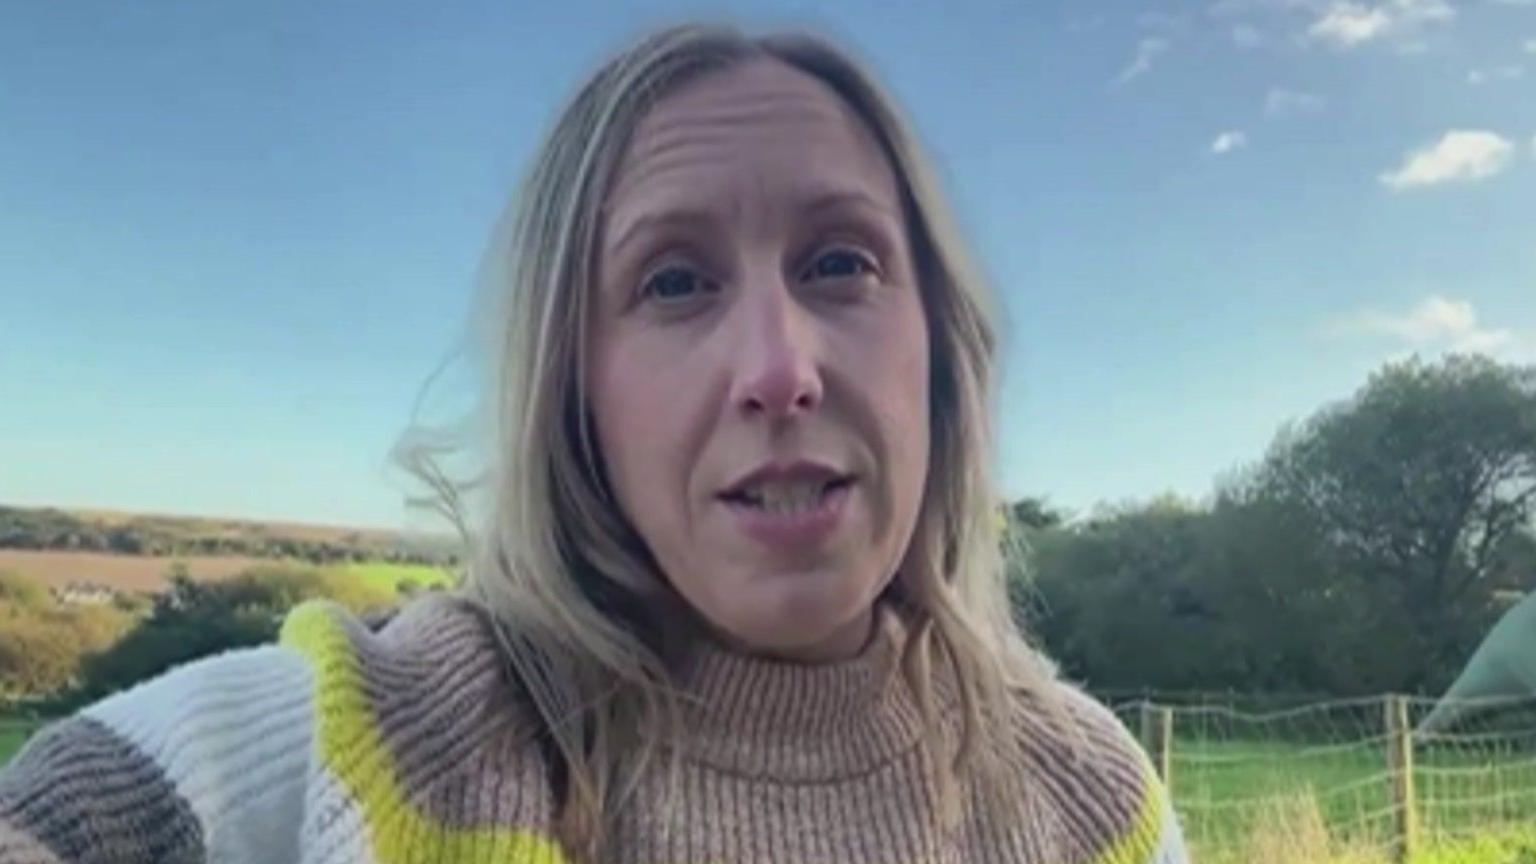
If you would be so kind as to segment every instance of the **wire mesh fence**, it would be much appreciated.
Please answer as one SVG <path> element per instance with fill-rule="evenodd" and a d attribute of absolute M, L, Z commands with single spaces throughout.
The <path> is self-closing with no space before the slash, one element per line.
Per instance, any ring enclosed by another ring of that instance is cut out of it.
<path fill-rule="evenodd" d="M 1118 703 L 1115 709 L 1130 729 L 1140 731 L 1150 756 L 1165 776 L 1196 860 L 1206 864 L 1263 861 L 1435 861 L 1437 852 L 1487 838 L 1536 833 L 1536 698 L 1492 700 L 1444 705 L 1433 699 L 1388 695 L 1256 710 L 1239 699 L 1204 699 L 1171 705 L 1148 699 Z"/>

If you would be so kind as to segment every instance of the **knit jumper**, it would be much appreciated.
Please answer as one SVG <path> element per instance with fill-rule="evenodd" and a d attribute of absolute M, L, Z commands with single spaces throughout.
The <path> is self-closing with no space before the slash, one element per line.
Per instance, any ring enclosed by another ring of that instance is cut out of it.
<path fill-rule="evenodd" d="M 542 749 L 526 735 L 528 711 L 510 681 L 483 613 L 463 600 L 429 594 L 376 632 L 328 602 L 304 604 L 289 614 L 277 644 L 235 651 L 178 668 L 41 730 L 0 775 L 0 863 L 11 864 L 222 862 L 553 864 L 569 861 L 551 831 L 556 806 Z M 1062 684 L 1071 729 L 1021 707 L 1012 720 L 1020 764 L 1003 766 L 1019 783 L 1003 809 L 979 806 L 977 780 L 961 784 L 961 820 L 943 821 L 916 703 L 897 670 L 902 628 L 895 613 L 883 609 L 874 635 L 859 657 L 821 667 L 782 663 L 703 646 L 682 684 L 701 699 L 690 711 L 672 805 L 664 808 L 665 770 L 640 777 L 640 795 L 619 814 L 607 849 L 623 864 L 702 862 L 993 862 L 997 864 L 1183 864 L 1187 859 L 1169 803 L 1144 755 L 1111 713 Z"/>

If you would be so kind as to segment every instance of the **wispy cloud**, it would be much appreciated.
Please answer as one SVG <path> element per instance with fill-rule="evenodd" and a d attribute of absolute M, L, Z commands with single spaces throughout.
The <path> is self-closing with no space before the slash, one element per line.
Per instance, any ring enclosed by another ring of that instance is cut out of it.
<path fill-rule="evenodd" d="M 1480 85 L 1491 82 L 1517 80 L 1523 77 L 1524 73 L 1523 66 L 1516 64 L 1469 70 L 1466 77 L 1467 84 Z"/>
<path fill-rule="evenodd" d="M 1509 163 L 1513 148 L 1510 141 L 1495 133 L 1482 130 L 1454 130 L 1446 132 L 1436 144 L 1408 153 L 1399 169 L 1378 176 L 1381 183 L 1398 191 L 1453 182 L 1469 182 L 1485 179 L 1499 173 Z"/>
<path fill-rule="evenodd" d="M 1240 48 L 1248 49 L 1257 47 L 1264 43 L 1264 37 L 1259 29 L 1249 24 L 1235 24 L 1231 29 L 1231 36 L 1233 44 Z"/>
<path fill-rule="evenodd" d="M 1266 96 L 1264 107 L 1265 115 L 1271 117 L 1310 113 L 1321 109 L 1325 103 L 1323 97 L 1310 93 L 1275 87 L 1269 90 Z"/>
<path fill-rule="evenodd" d="M 1523 51 L 1528 54 L 1536 54 L 1536 38 L 1532 38 L 1524 41 L 1522 44 Z"/>
<path fill-rule="evenodd" d="M 1150 71 L 1156 59 L 1170 48 L 1169 41 L 1160 37 L 1147 37 L 1140 40 L 1133 58 L 1114 80 L 1117 85 L 1124 85 Z"/>
<path fill-rule="evenodd" d="M 1212 142 L 1209 149 L 1213 155 L 1223 155 L 1244 147 L 1248 144 L 1246 133 L 1239 130 L 1221 132 Z"/>
<path fill-rule="evenodd" d="M 1345 316 L 1325 327 L 1325 332 L 1338 339 L 1362 336 L 1387 336 L 1397 342 L 1399 348 L 1412 351 L 1437 352 L 1481 353 L 1508 360 L 1523 361 L 1536 355 L 1536 336 L 1520 336 L 1510 329 L 1488 327 L 1481 323 L 1476 309 L 1470 301 L 1432 295 L 1404 312 L 1361 311 Z"/>
<path fill-rule="evenodd" d="M 1426 25 L 1448 23 L 1456 17 L 1456 10 L 1445 0 L 1391 0 L 1373 5 L 1347 0 L 1341 0 L 1326 7 L 1308 29 L 1308 36 L 1341 49 L 1349 49 L 1389 36 L 1401 38 L 1400 47 L 1409 50 L 1421 49 L 1423 43 L 1413 38 Z"/>

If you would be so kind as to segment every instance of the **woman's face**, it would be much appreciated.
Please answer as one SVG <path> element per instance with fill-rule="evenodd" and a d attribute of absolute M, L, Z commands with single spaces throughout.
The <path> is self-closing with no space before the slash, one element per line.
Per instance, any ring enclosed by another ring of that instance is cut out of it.
<path fill-rule="evenodd" d="M 871 604 L 901 564 L 919 511 L 929 454 L 928 401 L 929 350 L 925 318 L 893 171 L 870 132 L 827 86 L 783 63 L 764 58 L 708 75 L 658 102 L 641 121 L 619 168 L 601 220 L 598 292 L 591 320 L 589 393 L 600 446 L 620 505 L 674 587 L 718 635 L 751 650 L 808 661 L 855 654 L 868 636 Z"/>

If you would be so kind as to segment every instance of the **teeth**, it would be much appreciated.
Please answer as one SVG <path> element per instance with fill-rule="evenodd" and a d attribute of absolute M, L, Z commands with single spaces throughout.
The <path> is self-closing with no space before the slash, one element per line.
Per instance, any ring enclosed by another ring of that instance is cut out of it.
<path fill-rule="evenodd" d="M 774 482 L 758 484 L 743 491 L 746 497 L 759 507 L 772 514 L 786 514 L 813 507 L 820 501 L 824 484 L 816 481 L 795 481 L 791 482 Z"/>

